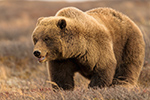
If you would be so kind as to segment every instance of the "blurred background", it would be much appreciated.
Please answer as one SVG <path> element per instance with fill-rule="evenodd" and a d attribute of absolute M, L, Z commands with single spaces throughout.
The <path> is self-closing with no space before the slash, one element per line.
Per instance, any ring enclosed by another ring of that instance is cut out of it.
<path fill-rule="evenodd" d="M 18 1 L 10 0 L 11 1 L 4 0 L 0 0 L 0 92 L 7 91 L 21 91 L 21 89 L 27 89 L 41 86 L 41 84 L 46 84 L 44 83 L 47 79 L 46 63 L 39 64 L 32 54 L 33 44 L 32 45 L 31 34 L 35 27 L 37 19 L 40 17 L 54 16 L 56 12 L 60 9 L 64 7 L 73 6 L 78 8 L 84 11 L 94 8 L 99 7 L 110 7 L 125 14 L 131 18 L 139 27 L 143 33 L 146 44 L 146 52 L 145 63 L 139 80 L 139 84 L 143 86 L 150 86 L 150 65 L 149 67 L 150 61 L 150 0 L 58 0 L 16 0 Z M 80 85 L 79 83 L 83 83 L 84 78 L 78 79 L 78 74 L 76 78 L 78 83 L 75 84 Z"/>

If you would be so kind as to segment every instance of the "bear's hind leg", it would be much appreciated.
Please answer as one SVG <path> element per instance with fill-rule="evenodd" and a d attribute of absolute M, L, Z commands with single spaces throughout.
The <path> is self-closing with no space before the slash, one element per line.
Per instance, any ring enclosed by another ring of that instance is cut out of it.
<path fill-rule="evenodd" d="M 134 85 L 132 86 L 136 85 L 139 76 L 142 68 L 143 67 L 145 51 L 145 47 L 143 39 L 140 39 L 143 37 L 136 37 L 137 35 L 132 36 L 134 37 L 129 38 L 124 48 L 124 49 L 122 57 L 122 64 L 117 68 L 116 73 L 114 77 L 113 84 L 111 85 L 127 85 L 125 86 L 130 85 L 128 86 Z"/>
<path fill-rule="evenodd" d="M 126 86 L 135 85 L 137 81 L 138 77 L 139 74 L 136 72 L 133 72 L 132 68 L 133 69 L 134 69 L 135 64 L 134 66 L 134 64 L 129 64 L 127 65 L 124 64 L 120 65 L 120 66 L 116 71 L 116 73 L 113 80 L 112 85 L 119 85 Z M 134 70 L 135 71 L 138 69 L 136 69 Z"/>
<path fill-rule="evenodd" d="M 137 85 L 135 84 L 137 83 L 141 68 L 140 67 L 142 66 L 136 65 L 133 63 L 130 64 L 124 64 L 120 66 L 121 67 L 117 69 L 116 72 L 116 73 L 113 80 L 112 85 L 121 85 L 126 87 L 131 86 Z"/>

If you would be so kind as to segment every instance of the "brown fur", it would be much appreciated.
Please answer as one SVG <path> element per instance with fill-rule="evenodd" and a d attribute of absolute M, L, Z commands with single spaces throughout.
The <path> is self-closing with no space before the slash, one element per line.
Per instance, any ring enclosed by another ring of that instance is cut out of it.
<path fill-rule="evenodd" d="M 56 16 L 41 18 L 39 19 L 36 27 L 33 33 L 33 40 L 35 45 L 34 50 L 34 54 L 40 59 L 44 56 L 47 57 L 39 62 L 48 61 L 50 70 L 51 78 L 52 81 L 57 83 L 60 88 L 73 90 L 74 86 L 74 82 L 73 77 L 75 72 L 79 72 L 85 77 L 91 80 L 89 87 L 103 87 L 113 85 L 127 85 L 129 84 L 134 85 L 136 84 L 143 65 L 144 58 L 145 44 L 143 38 L 143 36 L 141 32 L 134 22 L 132 21 L 126 16 L 110 8 L 98 8 L 90 10 L 86 12 L 82 12 L 82 11 L 76 8 L 72 7 L 67 7 L 69 8 L 64 8 L 57 12 Z M 35 53 L 35 51 L 40 51 L 40 56 Z"/>

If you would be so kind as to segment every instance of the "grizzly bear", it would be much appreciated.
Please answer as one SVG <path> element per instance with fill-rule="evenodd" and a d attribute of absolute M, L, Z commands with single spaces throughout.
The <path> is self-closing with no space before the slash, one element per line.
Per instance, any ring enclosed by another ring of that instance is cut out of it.
<path fill-rule="evenodd" d="M 72 7 L 68 7 L 62 9 L 57 12 L 55 16 L 43 17 L 39 18 L 35 29 L 32 35 L 34 45 L 34 49 L 33 54 L 37 57 L 39 62 L 43 62 L 47 61 L 49 65 L 49 69 L 50 73 L 51 81 L 56 83 L 59 87 L 65 90 L 73 90 L 74 86 L 74 79 L 73 79 L 75 72 L 78 72 L 86 78 L 90 80 L 89 87 L 94 88 L 98 87 L 100 88 L 113 85 L 113 86 L 118 85 L 125 85 L 125 86 L 130 84 L 132 86 L 136 85 L 137 81 L 143 65 L 145 53 L 145 45 L 142 34 L 140 30 L 137 26 L 130 18 L 123 14 L 110 8 L 98 8 L 94 9 L 84 12 L 76 8 Z M 57 87 L 53 85 L 54 89 Z"/>

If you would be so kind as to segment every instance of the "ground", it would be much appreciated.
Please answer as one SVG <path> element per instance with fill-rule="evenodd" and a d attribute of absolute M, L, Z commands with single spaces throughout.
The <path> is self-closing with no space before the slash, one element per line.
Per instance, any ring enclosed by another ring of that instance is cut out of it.
<path fill-rule="evenodd" d="M 150 15 L 149 11 L 150 7 L 150 1 L 127 1 L 121 0 L 123 1 L 105 1 L 80 3 L 76 3 L 42 2 L 10 1 L 0 1 L 0 44 L 0 99 L 3 100 L 24 100 L 22 99 L 28 100 L 32 100 L 36 99 L 37 100 L 50 99 L 54 100 L 59 99 L 57 100 L 63 99 L 68 100 L 72 99 L 74 100 L 78 99 L 82 100 L 93 99 L 97 100 L 102 99 L 100 100 L 109 99 L 123 99 L 132 100 L 130 99 L 139 100 L 149 100 L 150 96 L 150 36 Z M 48 77 L 45 63 L 41 64 L 37 63 L 37 60 L 32 56 L 33 45 L 31 41 L 31 35 L 36 23 L 37 19 L 42 16 L 44 17 L 48 16 L 53 15 L 61 8 L 68 6 L 74 6 L 84 11 L 94 8 L 99 7 L 111 7 L 117 10 L 122 12 L 130 17 L 139 27 L 142 31 L 146 42 L 146 52 L 145 63 L 141 74 L 138 82 L 138 86 L 130 90 L 120 87 L 99 89 L 97 90 L 87 89 L 87 85 L 90 82 L 77 73 L 75 76 L 75 90 L 71 92 L 72 91 L 61 91 L 53 92 L 51 86 L 49 85 L 54 83 L 48 81 Z"/>

